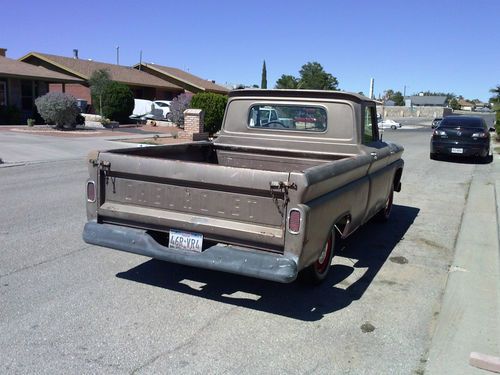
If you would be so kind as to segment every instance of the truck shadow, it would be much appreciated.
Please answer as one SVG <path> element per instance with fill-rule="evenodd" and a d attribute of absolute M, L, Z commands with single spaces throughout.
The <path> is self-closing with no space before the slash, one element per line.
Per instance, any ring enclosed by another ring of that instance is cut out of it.
<path fill-rule="evenodd" d="M 404 236 L 418 214 L 419 208 L 394 205 L 391 219 L 386 223 L 368 223 L 340 245 L 341 250 L 334 261 L 328 277 L 321 285 L 316 287 L 305 285 L 297 281 L 290 284 L 282 284 L 246 277 L 174 264 L 153 259 L 116 276 L 120 278 L 237 306 L 252 309 L 305 321 L 318 321 L 326 315 L 344 308 L 362 297 L 397 244 Z"/>

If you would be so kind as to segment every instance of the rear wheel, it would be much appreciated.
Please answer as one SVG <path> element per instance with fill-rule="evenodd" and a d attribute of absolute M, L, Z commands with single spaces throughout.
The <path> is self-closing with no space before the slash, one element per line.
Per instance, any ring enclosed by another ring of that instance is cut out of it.
<path fill-rule="evenodd" d="M 302 280 L 310 284 L 319 284 L 326 279 L 327 276 L 330 269 L 331 262 L 334 255 L 335 241 L 335 236 L 332 231 L 324 247 L 317 260 L 312 264 L 303 270 L 301 273 Z"/>
<path fill-rule="evenodd" d="M 430 153 L 430 159 L 432 160 L 436 160 L 438 159 L 436 154 L 434 153 Z"/>

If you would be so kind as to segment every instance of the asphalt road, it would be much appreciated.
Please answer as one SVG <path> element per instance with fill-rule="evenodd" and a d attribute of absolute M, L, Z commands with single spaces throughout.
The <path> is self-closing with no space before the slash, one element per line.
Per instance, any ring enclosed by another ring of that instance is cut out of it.
<path fill-rule="evenodd" d="M 411 374 L 424 372 L 431 336 L 440 308 L 441 300 L 472 176 L 487 171 L 488 165 L 430 161 L 428 145 L 430 128 L 417 128 L 410 130 L 385 131 L 384 138 L 405 145 L 405 168 L 402 193 L 396 194 L 393 216 L 387 224 L 369 223 L 347 241 L 335 260 L 329 277 L 323 285 L 315 289 L 296 283 L 285 285 L 165 263 L 134 255 L 86 245 L 80 238 L 85 220 L 84 187 L 87 171 L 81 152 L 71 154 L 69 145 L 63 146 L 65 154 L 44 163 L 0 169 L 0 356 L 0 373 L 46 374 L 63 373 L 89 373 L 124 374 L 157 373 L 194 374 L 202 373 L 275 374 Z"/>

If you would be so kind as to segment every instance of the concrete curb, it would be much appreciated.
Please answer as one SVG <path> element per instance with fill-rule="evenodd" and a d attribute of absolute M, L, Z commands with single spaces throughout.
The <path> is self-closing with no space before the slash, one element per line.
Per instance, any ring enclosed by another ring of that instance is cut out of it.
<path fill-rule="evenodd" d="M 499 224 L 500 210 L 500 165 L 497 159 L 482 173 L 475 173 L 470 188 L 469 194 L 456 244 L 454 260 L 450 267 L 448 279 L 443 298 L 442 306 L 429 352 L 428 364 L 425 370 L 425 374 L 484 374 L 484 371 L 468 365 L 471 352 L 478 352 L 495 356 L 500 356 L 500 275 L 499 238 L 500 228 Z"/>

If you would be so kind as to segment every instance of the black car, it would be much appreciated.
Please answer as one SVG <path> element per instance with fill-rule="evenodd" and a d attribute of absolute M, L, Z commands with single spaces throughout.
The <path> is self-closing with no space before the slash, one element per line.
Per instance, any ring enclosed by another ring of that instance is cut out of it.
<path fill-rule="evenodd" d="M 483 158 L 487 161 L 491 160 L 490 151 L 490 138 L 489 129 L 484 120 L 480 117 L 462 116 L 447 116 L 441 121 L 439 125 L 433 132 L 430 147 L 430 159 L 436 159 L 439 155 L 468 156 L 474 156 Z"/>

